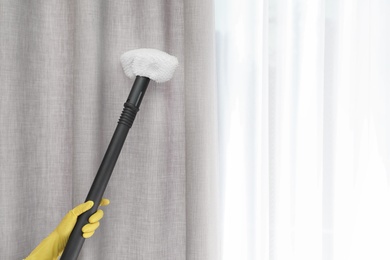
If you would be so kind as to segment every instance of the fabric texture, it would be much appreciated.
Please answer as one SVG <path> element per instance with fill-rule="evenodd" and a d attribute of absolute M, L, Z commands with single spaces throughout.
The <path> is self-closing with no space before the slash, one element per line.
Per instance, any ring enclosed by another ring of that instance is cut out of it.
<path fill-rule="evenodd" d="M 123 72 L 119 59 L 125 51 L 140 48 L 155 48 L 176 56 L 180 64 L 172 79 L 159 88 L 154 81 L 150 83 L 139 112 L 122 150 L 105 194 L 111 203 L 95 235 L 84 243 L 79 259 L 218 259 L 215 228 L 216 224 L 217 139 L 215 71 L 214 64 L 214 33 L 213 2 L 208 0 L 163 2 L 155 0 L 139 1 L 0 1 L 0 179 L 0 259 L 21 259 L 27 256 L 41 240 L 51 232 L 70 209 L 84 201 L 115 128 L 124 103 L 133 82 Z"/>
<path fill-rule="evenodd" d="M 390 101 L 390 39 L 389 35 L 390 1 L 306 0 L 275 0 L 253 1 L 217 0 L 216 12 L 219 124 L 222 211 L 222 259 L 227 260 L 245 259 L 296 260 L 341 260 L 390 259 L 390 126 L 389 121 Z"/>

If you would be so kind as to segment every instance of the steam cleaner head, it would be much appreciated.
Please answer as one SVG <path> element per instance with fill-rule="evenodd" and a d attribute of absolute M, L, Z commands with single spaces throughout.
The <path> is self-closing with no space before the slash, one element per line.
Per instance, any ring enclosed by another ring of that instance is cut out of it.
<path fill-rule="evenodd" d="M 171 79 L 178 65 L 178 61 L 176 57 L 170 55 L 162 51 L 154 49 L 137 49 L 126 52 L 120 58 L 121 63 L 125 74 L 130 78 L 137 76 L 141 76 L 149 78 L 159 83 L 165 82 Z"/>

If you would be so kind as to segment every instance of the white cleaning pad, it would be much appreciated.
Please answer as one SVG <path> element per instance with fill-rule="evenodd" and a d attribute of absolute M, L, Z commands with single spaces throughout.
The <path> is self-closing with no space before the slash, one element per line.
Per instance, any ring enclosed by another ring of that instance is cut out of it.
<path fill-rule="evenodd" d="M 137 76 L 142 76 L 147 77 L 159 83 L 167 81 L 171 79 L 178 65 L 178 62 L 177 58 L 166 53 L 155 49 L 138 49 L 130 51 L 123 54 L 120 59 L 123 69 L 126 75 L 130 78 Z"/>

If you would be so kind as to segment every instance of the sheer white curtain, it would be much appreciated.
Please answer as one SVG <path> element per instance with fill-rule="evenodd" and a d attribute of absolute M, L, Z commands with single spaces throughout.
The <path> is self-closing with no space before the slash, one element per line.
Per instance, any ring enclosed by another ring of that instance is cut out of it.
<path fill-rule="evenodd" d="M 221 185 L 221 206 L 222 260 L 251 259 L 306 260 L 318 259 L 331 260 L 390 259 L 390 251 L 390 98 L 390 39 L 388 26 L 390 22 L 390 1 L 381 0 L 271 0 L 216 0 L 216 13 L 217 65 L 219 97 L 219 129 Z"/>

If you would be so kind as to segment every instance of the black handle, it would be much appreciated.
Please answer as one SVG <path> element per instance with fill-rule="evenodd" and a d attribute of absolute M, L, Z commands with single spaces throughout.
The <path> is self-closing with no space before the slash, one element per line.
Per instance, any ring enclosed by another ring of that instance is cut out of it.
<path fill-rule="evenodd" d="M 83 238 L 81 228 L 90 222 L 88 222 L 89 217 L 97 211 L 101 200 L 110 178 L 128 133 L 133 123 L 150 80 L 149 78 L 137 76 L 127 100 L 115 131 L 103 159 L 89 192 L 85 201 L 89 201 L 90 200 L 94 202 L 94 206 L 89 210 L 78 217 L 77 222 L 70 236 L 64 251 L 61 257 L 61 260 L 76 260 L 82 248 L 85 239 Z"/>

